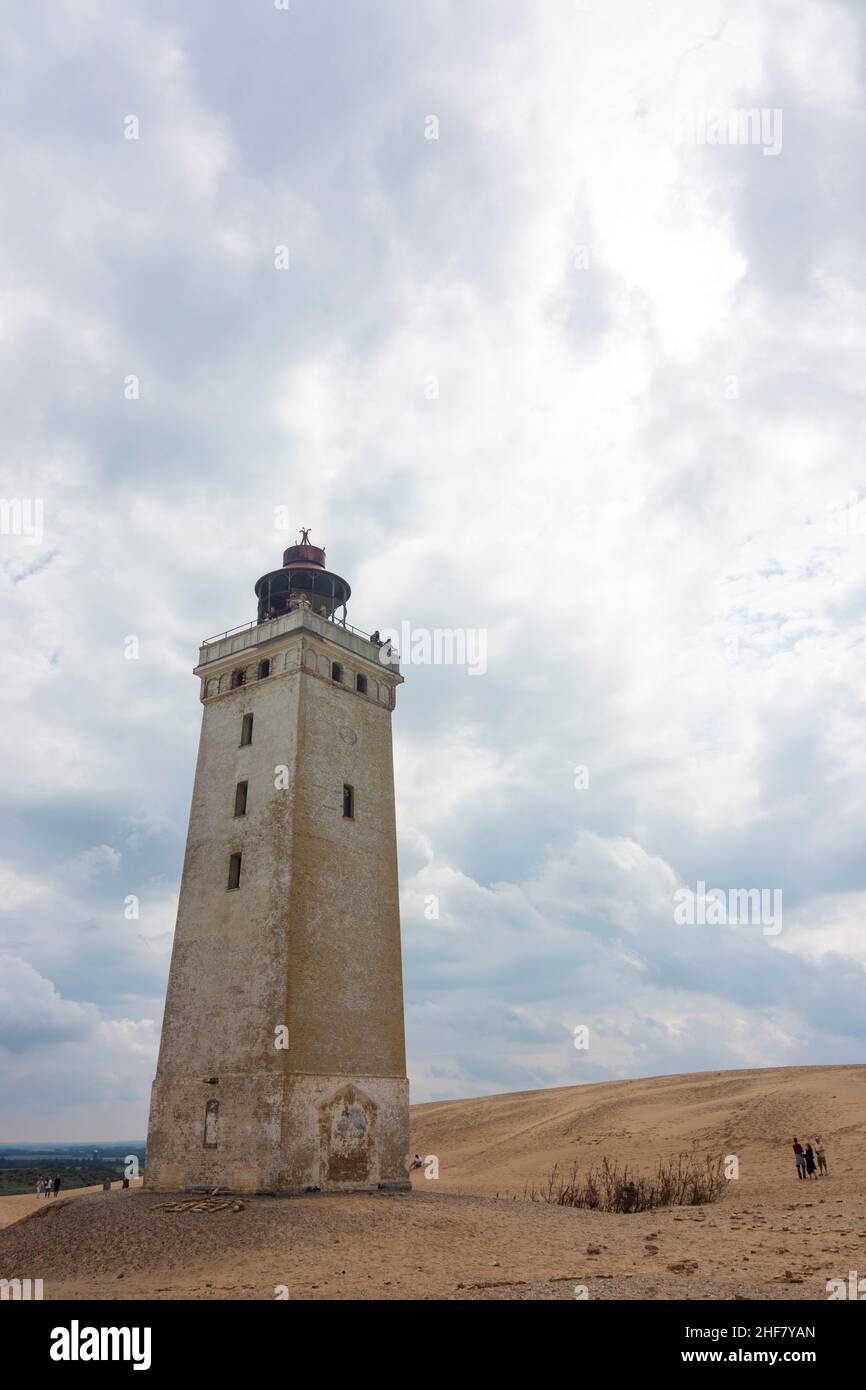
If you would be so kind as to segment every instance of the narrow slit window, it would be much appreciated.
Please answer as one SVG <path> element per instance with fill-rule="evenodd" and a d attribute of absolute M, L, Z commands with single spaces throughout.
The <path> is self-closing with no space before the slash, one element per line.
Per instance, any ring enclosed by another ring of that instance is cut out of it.
<path fill-rule="evenodd" d="M 253 713 L 244 714 L 242 722 L 241 739 L 241 747 L 252 743 L 253 720 Z"/>
<path fill-rule="evenodd" d="M 245 684 L 245 672 L 243 669 L 239 669 L 232 672 L 231 681 L 231 688 L 239 688 Z"/>
<path fill-rule="evenodd" d="M 217 1148 L 218 1139 L 219 1101 L 211 1100 L 206 1103 L 204 1134 L 204 1147 Z"/>
<path fill-rule="evenodd" d="M 237 817 L 246 815 L 248 785 L 248 781 L 242 781 L 237 784 L 236 789 L 234 814 Z"/>
<path fill-rule="evenodd" d="M 269 676 L 271 672 L 271 666 L 270 659 L 264 659 L 259 663 L 258 674 L 259 679 L 263 679 Z"/>
<path fill-rule="evenodd" d="M 354 787 L 344 783 L 343 790 L 343 818 L 354 818 Z"/>
<path fill-rule="evenodd" d="M 333 662 L 331 669 L 331 674 L 334 681 L 342 683 L 343 677 L 343 672 L 341 664 L 337 662 Z"/>
<path fill-rule="evenodd" d="M 240 851 L 231 855 L 229 864 L 228 889 L 239 889 L 241 872 L 241 864 L 242 856 Z"/>
<path fill-rule="evenodd" d="M 359 673 L 356 677 L 356 688 L 359 693 L 367 694 L 367 679 L 365 675 Z"/>

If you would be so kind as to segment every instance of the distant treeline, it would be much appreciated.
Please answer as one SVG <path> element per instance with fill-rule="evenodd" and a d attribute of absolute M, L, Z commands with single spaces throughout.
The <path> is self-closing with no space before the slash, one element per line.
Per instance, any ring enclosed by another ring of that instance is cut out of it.
<path fill-rule="evenodd" d="M 37 1180 L 41 1177 L 61 1177 L 62 1189 L 71 1189 L 96 1185 L 108 1177 L 113 1181 L 123 1177 L 123 1163 L 84 1166 L 62 1165 L 48 1165 L 38 1168 L 9 1169 L 0 1171 L 0 1196 L 20 1195 L 26 1193 L 35 1193 Z"/>
<path fill-rule="evenodd" d="M 91 1158 L 81 1158 L 70 1162 L 68 1154 L 58 1158 L 57 1150 L 36 1154 L 29 1152 L 30 1162 L 13 1165 L 7 1156 L 0 1157 L 0 1196 L 18 1195 L 36 1192 L 36 1184 L 40 1177 L 60 1177 L 63 1190 L 100 1184 L 107 1177 L 114 1181 L 124 1177 L 125 1161 L 127 1154 L 134 1154 L 139 1158 L 140 1171 L 143 1171 L 144 1149 L 126 1145 L 120 1152 L 110 1152 Z"/>
<path fill-rule="evenodd" d="M 68 1164 L 106 1161 L 115 1162 L 129 1155 L 136 1155 L 142 1163 L 146 1146 L 141 1141 L 115 1144 L 97 1145 L 90 1144 L 68 1145 L 22 1145 L 0 1144 L 0 1168 L 21 1167 L 51 1162 Z"/>

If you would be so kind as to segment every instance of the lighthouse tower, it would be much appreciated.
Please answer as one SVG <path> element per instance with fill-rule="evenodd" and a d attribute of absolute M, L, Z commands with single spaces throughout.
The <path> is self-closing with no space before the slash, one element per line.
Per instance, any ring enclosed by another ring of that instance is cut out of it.
<path fill-rule="evenodd" d="M 348 1189 L 407 1189 L 408 1129 L 391 726 L 400 671 L 377 640 L 357 632 L 345 620 L 350 585 L 326 568 L 325 553 L 302 531 L 301 542 L 285 551 L 282 567 L 257 580 L 258 619 L 249 626 L 205 641 L 198 661 L 203 717 L 158 1066 L 152 1092 L 144 1185 L 159 1190 L 227 1189 L 263 1192 Z"/>

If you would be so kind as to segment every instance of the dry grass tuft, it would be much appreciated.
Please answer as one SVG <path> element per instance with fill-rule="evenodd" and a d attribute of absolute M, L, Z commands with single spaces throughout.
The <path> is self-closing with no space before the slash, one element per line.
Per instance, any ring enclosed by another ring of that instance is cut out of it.
<path fill-rule="evenodd" d="M 708 1156 L 702 1160 L 692 1153 L 683 1153 L 660 1163 L 654 1176 L 644 1176 L 605 1158 L 581 1177 L 575 1163 L 567 1175 L 557 1165 L 551 1170 L 543 1187 L 524 1187 L 523 1200 L 615 1213 L 641 1212 L 661 1207 L 701 1205 L 720 1200 L 725 1190 L 724 1159 Z"/>

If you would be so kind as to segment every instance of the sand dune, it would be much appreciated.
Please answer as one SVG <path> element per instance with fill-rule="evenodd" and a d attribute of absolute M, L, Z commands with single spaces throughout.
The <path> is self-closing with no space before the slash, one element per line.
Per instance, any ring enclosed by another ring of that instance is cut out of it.
<path fill-rule="evenodd" d="M 415 1173 L 412 1195 L 337 1195 L 296 1198 L 244 1197 L 237 1210 L 167 1212 L 162 1198 L 142 1191 L 65 1193 L 55 1204 L 29 1196 L 0 1199 L 0 1225 L 9 1213 L 13 1222 L 0 1231 L 0 1276 L 43 1278 L 46 1298 L 272 1299 L 281 1286 L 291 1299 L 573 1299 L 583 1286 L 592 1298 L 823 1299 L 828 1280 L 866 1269 L 866 1181 L 863 1158 L 866 1135 L 866 1068 L 852 1066 L 709 1073 L 522 1093 L 419 1106 L 413 1110 L 412 1148 L 439 1158 L 439 1180 Z M 740 1174 L 716 1204 L 623 1216 L 553 1207 L 502 1196 L 541 1182 L 554 1163 L 584 1167 L 603 1156 L 644 1169 L 689 1149 L 739 1156 Z M 831 1177 L 806 1183 L 796 1180 L 790 1149 L 792 1133 L 809 1138 L 817 1129 L 827 1140 Z"/>
<path fill-rule="evenodd" d="M 828 1066 L 688 1074 L 509 1094 L 416 1106 L 412 1112 L 412 1148 L 439 1157 L 438 1190 L 478 1194 L 511 1193 L 540 1182 L 555 1163 L 568 1169 L 575 1160 L 582 1169 L 604 1157 L 646 1168 L 681 1151 L 739 1156 L 741 1185 L 749 1189 L 788 1183 L 794 1173 L 791 1143 L 795 1133 L 803 1139 L 823 1134 L 834 1176 L 854 1177 L 866 1168 L 866 1066 Z"/>
<path fill-rule="evenodd" d="M 40 1197 L 35 1193 L 10 1196 L 0 1198 L 0 1230 L 32 1213 L 43 1210 L 53 1202 L 92 1193 L 102 1192 L 101 1184 L 92 1186 L 62 1190 L 56 1199 L 52 1196 L 48 1198 Z M 144 1179 L 133 1179 L 131 1183 L 132 1188 L 142 1185 Z M 112 1184 L 112 1190 L 120 1190 L 123 1184 L 119 1181 Z"/>

